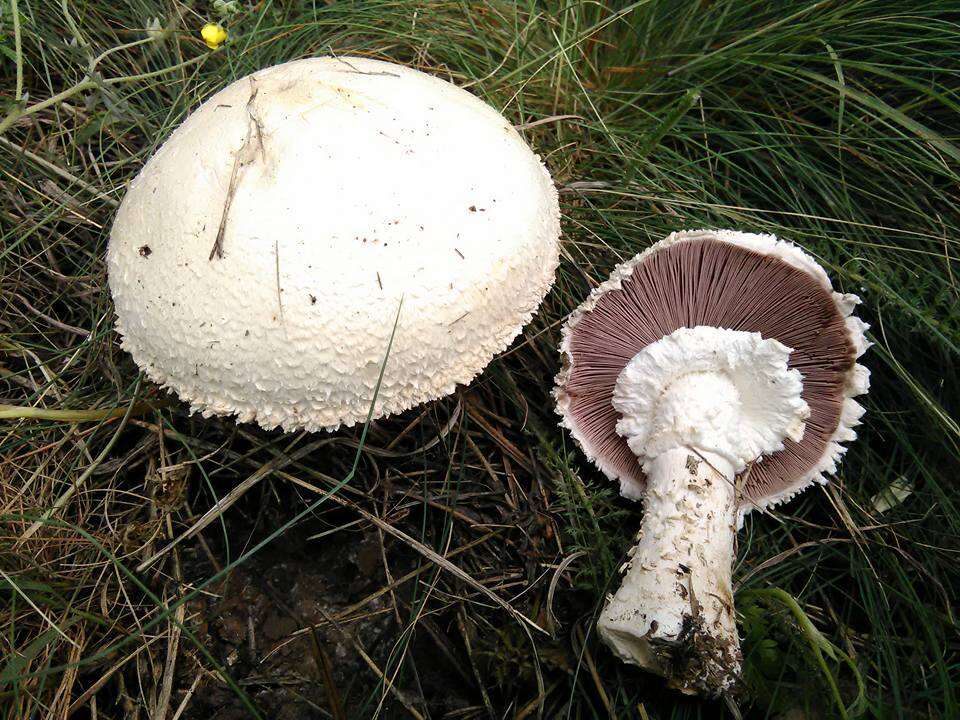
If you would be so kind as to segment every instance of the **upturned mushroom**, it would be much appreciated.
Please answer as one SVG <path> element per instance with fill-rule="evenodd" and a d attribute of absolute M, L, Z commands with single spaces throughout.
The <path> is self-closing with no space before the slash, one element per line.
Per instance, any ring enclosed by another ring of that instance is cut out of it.
<path fill-rule="evenodd" d="M 374 417 L 396 413 L 447 394 L 472 379 L 520 333 L 551 286 L 558 261 L 559 211 L 557 194 L 546 168 L 508 121 L 481 100 L 443 80 L 403 66 L 355 57 L 304 59 L 258 71 L 213 95 L 181 124 L 131 183 L 113 225 L 108 252 L 109 280 L 123 346 L 152 380 L 174 391 L 204 415 L 227 414 L 271 428 L 321 430 L 365 421 L 391 337 L 393 342 L 374 409 Z"/>
<path fill-rule="evenodd" d="M 554 393 L 562 422 L 590 460 L 619 485 L 623 497 L 645 501 L 642 526 L 619 589 L 606 603 L 598 623 L 599 636 L 621 659 L 667 677 L 670 685 L 688 693 L 719 695 L 730 691 L 740 678 L 742 659 L 737 631 L 731 578 L 737 532 L 746 513 L 782 502 L 833 472 L 865 409 L 852 398 L 868 391 L 869 372 L 855 361 L 867 349 L 866 325 L 851 313 L 860 300 L 854 295 L 834 292 L 825 270 L 803 249 L 769 235 L 707 230 L 675 233 L 620 266 L 567 320 L 560 349 L 564 362 Z"/>

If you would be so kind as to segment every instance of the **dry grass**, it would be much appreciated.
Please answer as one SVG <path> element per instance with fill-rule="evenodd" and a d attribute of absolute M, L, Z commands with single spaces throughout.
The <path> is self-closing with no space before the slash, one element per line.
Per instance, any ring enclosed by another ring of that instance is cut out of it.
<path fill-rule="evenodd" d="M 559 323 L 614 264 L 680 226 L 734 226 L 777 232 L 815 250 L 843 288 L 863 293 L 877 345 L 866 360 L 875 374 L 867 425 L 836 483 L 747 523 L 736 573 L 751 695 L 739 709 L 749 716 L 958 717 L 956 618 L 960 516 L 955 497 L 957 472 L 958 238 L 957 55 L 960 45 L 952 3 L 826 2 L 793 5 L 759 1 L 595 3 L 249 2 L 229 22 L 232 42 L 209 54 L 196 33 L 214 11 L 205 1 L 0 0 L 0 198 L 0 711 L 4 718 L 379 717 L 713 717 L 731 710 L 666 694 L 658 680 L 615 662 L 591 635 L 595 614 L 637 524 L 638 508 L 621 501 L 556 428 L 549 398 Z M 128 180 L 190 109 L 226 83 L 258 67 L 332 50 L 405 62 L 469 86 L 512 118 L 545 158 L 562 192 L 565 256 L 555 289 L 526 333 L 477 381 L 454 397 L 368 427 L 329 435 L 287 435 L 197 417 L 144 381 L 117 345 L 103 259 L 111 219 Z M 150 41 L 145 29 L 155 17 L 166 32 Z"/>

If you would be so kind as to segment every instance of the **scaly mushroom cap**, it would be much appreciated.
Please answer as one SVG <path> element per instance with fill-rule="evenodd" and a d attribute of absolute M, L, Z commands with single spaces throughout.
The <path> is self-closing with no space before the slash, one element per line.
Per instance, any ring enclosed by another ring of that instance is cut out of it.
<path fill-rule="evenodd" d="M 868 327 L 851 313 L 859 300 L 855 295 L 835 293 L 824 270 L 800 248 L 769 235 L 706 230 L 674 233 L 616 269 L 570 317 L 563 330 L 561 352 L 565 361 L 554 392 L 562 422 L 590 458 L 609 478 L 620 481 L 622 495 L 636 499 L 642 497 L 645 480 L 639 459 L 616 429 L 621 417 L 613 403 L 618 376 L 640 351 L 681 328 L 712 327 L 756 333 L 790 348 L 789 367 L 802 374 L 802 397 L 810 411 L 801 438 L 785 437 L 783 448 L 762 457 L 745 476 L 743 512 L 781 502 L 814 482 L 824 482 L 846 449 L 840 442 L 852 440 L 864 410 L 852 397 L 867 392 L 870 372 L 855 361 L 868 347 L 863 333 Z"/>
<path fill-rule="evenodd" d="M 438 78 L 402 66 L 358 58 L 311 58 L 268 68 L 233 83 L 200 106 L 171 136 L 131 184 L 114 223 L 108 251 L 109 277 L 122 343 L 151 379 L 173 390 L 203 414 L 233 414 L 266 427 L 317 430 L 365 420 L 402 298 L 402 308 L 374 414 L 378 418 L 451 393 L 457 384 L 469 382 L 517 336 L 551 286 L 558 261 L 559 211 L 557 194 L 546 169 L 507 120 L 476 97 Z"/>

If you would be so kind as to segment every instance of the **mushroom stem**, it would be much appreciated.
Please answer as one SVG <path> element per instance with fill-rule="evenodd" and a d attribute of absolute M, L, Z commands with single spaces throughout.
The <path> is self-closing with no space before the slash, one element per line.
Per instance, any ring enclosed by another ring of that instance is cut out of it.
<path fill-rule="evenodd" d="M 690 694 L 728 694 L 740 677 L 742 660 L 736 628 L 731 579 L 740 498 L 735 486 L 736 474 L 766 454 L 784 448 L 783 439 L 801 440 L 809 409 L 802 397 L 802 375 L 788 366 L 791 349 L 757 333 L 705 326 L 679 329 L 642 349 L 619 374 L 611 402 L 621 416 L 616 428 L 640 461 L 646 478 L 645 511 L 641 532 L 621 588 L 609 602 L 599 622 L 599 633 L 622 659 L 666 676 L 670 685 Z"/>
<path fill-rule="evenodd" d="M 714 453 L 684 447 L 669 450 L 646 463 L 647 486 L 644 517 L 637 544 L 632 548 L 622 586 L 607 604 L 598 623 L 599 635 L 623 660 L 667 677 L 673 687 L 690 694 L 702 692 L 715 696 L 730 690 L 740 677 L 742 657 L 736 628 L 731 581 L 737 519 L 737 498 L 734 467 L 726 458 Z"/>

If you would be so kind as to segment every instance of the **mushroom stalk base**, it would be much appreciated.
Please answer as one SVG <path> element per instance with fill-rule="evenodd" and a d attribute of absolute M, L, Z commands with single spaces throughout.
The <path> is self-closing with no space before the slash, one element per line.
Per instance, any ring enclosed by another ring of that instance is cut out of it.
<path fill-rule="evenodd" d="M 667 677 L 671 686 L 690 694 L 719 695 L 730 691 L 740 678 L 742 658 L 736 627 L 731 580 L 737 517 L 734 468 L 729 461 L 714 453 L 682 448 L 667 451 L 648 463 L 644 518 L 636 546 L 632 549 L 622 586 L 608 602 L 598 622 L 599 635 L 622 660 Z"/>

